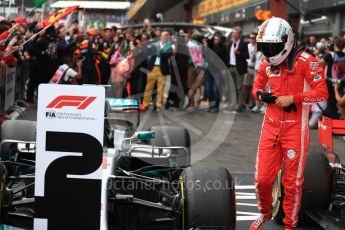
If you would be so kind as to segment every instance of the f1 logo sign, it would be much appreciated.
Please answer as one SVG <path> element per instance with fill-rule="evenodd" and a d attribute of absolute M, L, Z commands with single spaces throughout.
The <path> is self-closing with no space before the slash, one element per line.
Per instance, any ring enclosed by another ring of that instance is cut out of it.
<path fill-rule="evenodd" d="M 101 206 L 107 196 L 106 192 L 102 192 L 102 171 L 104 123 L 105 88 L 97 86 L 57 85 L 51 84 L 41 84 L 39 87 L 37 117 L 36 157 L 35 172 L 35 207 L 34 230 L 107 230 L 106 209 L 102 210 Z"/>
<path fill-rule="evenodd" d="M 77 109 L 83 110 L 87 108 L 96 98 L 97 97 L 87 96 L 72 96 L 62 95 L 64 96 L 59 96 L 54 99 L 53 101 L 48 104 L 47 108 L 51 108 L 59 109 L 65 106 L 70 106 L 77 107 Z"/>

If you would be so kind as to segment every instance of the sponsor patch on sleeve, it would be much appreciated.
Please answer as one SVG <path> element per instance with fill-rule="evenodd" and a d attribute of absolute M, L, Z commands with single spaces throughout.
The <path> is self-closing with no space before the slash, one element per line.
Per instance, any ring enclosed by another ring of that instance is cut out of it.
<path fill-rule="evenodd" d="M 317 70 L 319 66 L 319 62 L 311 62 L 309 63 L 310 67 L 310 70 L 313 71 Z"/>

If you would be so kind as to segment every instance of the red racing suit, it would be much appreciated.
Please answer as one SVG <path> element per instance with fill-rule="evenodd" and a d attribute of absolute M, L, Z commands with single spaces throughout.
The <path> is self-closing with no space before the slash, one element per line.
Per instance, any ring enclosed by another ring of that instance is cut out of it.
<path fill-rule="evenodd" d="M 328 94 L 323 69 L 315 58 L 304 51 L 299 51 L 294 59 L 294 64 L 293 68 L 288 69 L 285 63 L 284 63 L 272 70 L 270 65 L 267 61 L 263 61 L 259 68 L 257 77 L 255 81 L 252 93 L 255 98 L 258 91 L 266 91 L 267 82 L 269 84 L 269 88 L 272 95 L 277 97 L 282 96 L 292 95 L 298 112 L 293 111 L 287 112 L 283 109 L 274 103 L 268 104 L 263 123 L 259 145 L 257 154 L 255 180 L 257 200 L 260 212 L 267 218 L 271 215 L 272 201 L 273 203 L 272 192 L 274 181 L 284 161 L 284 173 L 282 181 L 284 187 L 285 195 L 283 205 L 285 216 L 284 223 L 287 228 L 292 229 L 297 225 L 299 211 L 302 192 L 303 176 L 307 153 L 310 141 L 308 120 L 309 116 L 309 108 L 311 103 L 327 100 Z"/>

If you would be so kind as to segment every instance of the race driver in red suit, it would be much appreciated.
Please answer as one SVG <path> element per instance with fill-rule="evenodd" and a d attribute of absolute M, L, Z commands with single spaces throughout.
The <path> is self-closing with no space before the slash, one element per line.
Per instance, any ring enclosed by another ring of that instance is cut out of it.
<path fill-rule="evenodd" d="M 283 207 L 285 214 L 284 222 L 285 230 L 296 229 L 302 193 L 303 176 L 307 153 L 310 142 L 308 120 L 310 104 L 326 100 L 328 96 L 323 70 L 315 58 L 297 47 L 292 29 L 288 22 L 280 18 L 271 18 L 264 22 L 258 31 L 257 42 L 258 51 L 262 52 L 265 57 L 259 68 L 252 93 L 261 102 L 267 103 L 267 108 L 262 128 L 260 141 L 257 154 L 255 180 L 257 200 L 261 216 L 251 224 L 250 230 L 262 229 L 265 223 L 272 218 L 272 190 L 275 179 L 283 163 L 284 167 L 283 183 L 285 195 L 283 203 Z"/>

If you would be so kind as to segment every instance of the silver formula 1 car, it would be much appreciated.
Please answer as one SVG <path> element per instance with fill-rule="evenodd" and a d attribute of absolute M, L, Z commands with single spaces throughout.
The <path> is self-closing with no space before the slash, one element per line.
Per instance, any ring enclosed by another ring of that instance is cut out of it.
<path fill-rule="evenodd" d="M 102 192 L 107 196 L 106 208 L 108 229 L 225 229 L 234 230 L 236 223 L 235 192 L 231 174 L 224 168 L 191 167 L 191 143 L 188 131 L 180 127 L 156 126 L 146 130 L 137 130 L 140 120 L 140 107 L 137 100 L 109 98 L 106 101 L 106 107 L 104 125 L 104 138 L 103 155 L 109 169 L 103 174 L 103 178 L 107 183 Z M 0 223 L 27 229 L 32 229 L 35 214 L 35 199 L 34 195 L 35 177 L 35 159 L 36 121 L 11 120 L 3 123 L 1 132 L 0 191 Z"/>

